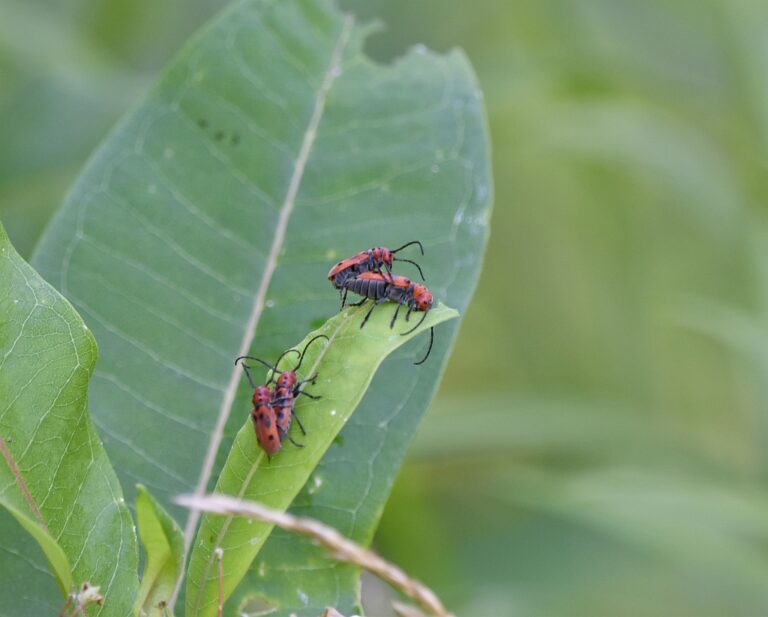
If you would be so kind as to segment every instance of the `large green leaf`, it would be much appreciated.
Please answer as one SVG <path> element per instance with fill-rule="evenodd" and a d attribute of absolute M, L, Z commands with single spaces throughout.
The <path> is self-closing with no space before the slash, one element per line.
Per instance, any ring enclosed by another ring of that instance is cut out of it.
<path fill-rule="evenodd" d="M 296 349 L 303 350 L 313 337 L 321 334 L 328 337 L 328 343 L 308 348 L 305 360 L 305 376 L 318 374 L 318 382 L 311 387 L 312 394 L 322 399 L 297 402 L 296 408 L 307 430 L 304 448 L 286 448 L 273 463 L 256 445 L 252 423 L 248 419 L 239 432 L 216 486 L 216 492 L 258 501 L 277 509 L 286 509 L 307 480 L 322 456 L 361 400 L 379 365 L 386 356 L 421 331 L 458 315 L 454 311 L 441 305 L 429 311 L 420 329 L 404 337 L 388 327 L 396 308 L 389 306 L 373 313 L 365 330 L 360 328 L 361 320 L 370 308 L 367 304 L 359 308 L 349 308 L 327 322 L 320 330 L 309 335 Z M 218 589 L 215 549 L 223 550 L 223 586 L 225 598 L 229 596 L 243 577 L 272 530 L 272 525 L 239 518 L 206 515 L 200 527 L 190 560 L 187 593 L 187 616 L 215 615 Z M 280 368 L 286 370 L 296 363 L 294 357 L 284 360 Z"/>
<path fill-rule="evenodd" d="M 210 487 L 249 408 L 247 387 L 231 360 L 247 351 L 272 359 L 338 310 L 338 298 L 324 277 L 336 260 L 373 245 L 397 246 L 414 238 L 423 241 L 427 255 L 420 259 L 435 297 L 463 313 L 474 289 L 487 235 L 490 198 L 487 137 L 480 94 L 467 61 L 459 51 L 440 57 L 419 48 L 389 67 L 372 63 L 361 51 L 367 32 L 325 0 L 248 1 L 236 4 L 208 26 L 180 54 L 145 100 L 122 122 L 92 158 L 37 248 L 34 263 L 80 310 L 98 338 L 102 355 L 91 390 L 95 420 L 125 486 L 141 481 L 181 521 L 187 514 L 170 504 L 173 494 Z M 425 350 L 424 336 L 385 361 L 356 413 L 319 466 L 324 489 L 299 496 L 296 506 L 361 542 L 369 542 L 408 441 L 433 393 L 457 328 L 455 322 L 440 329 L 431 359 L 418 369 L 409 363 Z M 281 538 L 273 550 L 271 538 L 262 554 L 275 566 L 253 571 L 261 589 L 304 612 L 331 602 L 351 609 L 358 596 L 354 573 L 309 553 L 306 541 Z M 416 276 L 411 266 L 403 263 L 397 271 Z M 318 566 L 314 573 L 302 567 L 308 558 Z"/>
<path fill-rule="evenodd" d="M 0 474 L 0 499 L 26 530 L 33 534 L 50 562 L 65 593 L 59 598 L 62 605 L 69 586 L 87 581 L 100 587 L 106 601 L 100 610 L 91 609 L 90 615 L 128 615 L 138 583 L 136 578 L 137 556 L 131 519 L 112 468 L 89 419 L 86 404 L 88 383 L 97 355 L 94 339 L 70 304 L 21 259 L 10 244 L 4 230 L 0 226 L 0 402 L 0 438 L 4 440 Z M 25 596 L 39 593 L 37 575 L 32 579 L 19 582 L 4 599 L 3 609 L 16 615 L 35 614 L 34 606 L 26 601 Z M 34 554 L 18 554 L 10 548 L 9 536 L 16 529 L 4 524 L 0 532 L 1 561 L 36 559 Z"/>

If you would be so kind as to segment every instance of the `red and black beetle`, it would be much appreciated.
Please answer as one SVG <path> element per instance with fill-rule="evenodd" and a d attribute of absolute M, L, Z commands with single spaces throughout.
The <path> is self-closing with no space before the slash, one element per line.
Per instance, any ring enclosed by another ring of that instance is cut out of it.
<path fill-rule="evenodd" d="M 279 432 L 275 411 L 271 403 L 272 395 L 271 389 L 265 385 L 255 387 L 253 398 L 254 407 L 251 413 L 252 420 L 254 425 L 257 441 L 262 449 L 266 452 L 268 456 L 272 456 L 280 450 L 282 443 L 282 438 Z"/>
<path fill-rule="evenodd" d="M 420 266 L 414 261 L 395 257 L 396 253 L 405 248 L 412 245 L 418 245 L 423 256 L 425 251 L 420 241 L 411 241 L 396 249 L 392 250 L 385 247 L 375 247 L 361 252 L 350 258 L 338 262 L 328 273 L 328 280 L 332 282 L 334 288 L 339 289 L 343 296 L 342 301 L 342 309 L 346 300 L 346 289 L 345 285 L 348 280 L 364 272 L 372 272 L 380 274 L 387 280 L 392 280 L 392 267 L 394 261 L 401 261 L 413 264 L 418 270 L 423 281 L 424 276 Z"/>
<path fill-rule="evenodd" d="M 374 301 L 360 324 L 361 328 L 366 324 L 375 307 L 383 302 L 390 301 L 397 303 L 397 307 L 390 323 L 390 328 L 393 328 L 401 306 L 408 306 L 408 311 L 404 320 L 409 321 L 410 316 L 413 311 L 425 312 L 423 317 L 413 328 L 401 334 L 407 335 L 420 326 L 426 317 L 433 304 L 433 296 L 426 286 L 414 283 L 406 277 L 392 275 L 388 278 L 381 274 L 373 272 L 364 272 L 353 278 L 349 278 L 345 283 L 345 291 L 351 291 L 364 298 L 351 306 L 359 306 L 369 299 Z M 430 328 L 430 341 L 426 356 L 415 365 L 422 364 L 428 357 L 432 348 L 434 337 L 434 328 Z"/>
<path fill-rule="evenodd" d="M 298 364 L 290 371 L 278 371 L 277 366 L 283 357 L 290 353 L 300 353 L 294 349 L 288 350 L 281 355 L 274 366 L 259 358 L 251 356 L 241 356 L 236 359 L 235 364 L 246 359 L 257 361 L 273 371 L 268 382 L 256 387 L 246 363 L 241 363 L 250 384 L 254 389 L 252 418 L 254 423 L 258 444 L 270 455 L 274 455 L 280 448 L 286 436 L 296 447 L 303 447 L 288 434 L 294 416 L 302 433 L 307 434 L 295 413 L 294 407 L 296 398 L 302 394 L 316 400 L 320 398 L 301 390 L 301 386 L 308 382 L 314 383 L 318 375 L 299 381 L 297 374 L 307 350 L 311 343 L 320 338 L 329 339 L 324 335 L 318 335 L 309 341 L 300 355 Z M 269 386 L 276 378 L 276 384 L 274 389 Z"/>
<path fill-rule="evenodd" d="M 295 412 L 295 401 L 300 394 L 315 400 L 322 398 L 300 389 L 306 383 L 314 383 L 318 375 L 316 374 L 303 380 L 299 380 L 297 373 L 302 363 L 307 350 L 314 341 L 323 338 L 328 339 L 327 335 L 317 335 L 308 342 L 300 356 L 298 364 L 290 371 L 274 371 L 269 382 L 274 378 L 275 374 L 279 372 L 272 398 L 272 404 L 275 410 L 277 422 L 281 435 L 281 439 L 287 434 L 294 417 L 303 435 L 307 435 L 304 428 Z"/>

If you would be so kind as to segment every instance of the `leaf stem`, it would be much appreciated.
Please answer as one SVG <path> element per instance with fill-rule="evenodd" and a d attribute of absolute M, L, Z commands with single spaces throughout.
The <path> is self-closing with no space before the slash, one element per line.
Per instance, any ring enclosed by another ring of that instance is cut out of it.
<path fill-rule="evenodd" d="M 234 515 L 252 518 L 275 525 L 288 531 L 310 538 L 328 550 L 334 558 L 356 565 L 372 573 L 388 583 L 418 604 L 434 617 L 452 617 L 434 592 L 418 580 L 408 577 L 404 571 L 371 551 L 362 547 L 343 536 L 335 529 L 314 519 L 299 517 L 267 507 L 257 502 L 239 500 L 223 495 L 214 494 L 209 496 L 186 495 L 179 496 L 174 500 L 177 504 L 195 510 L 224 515 Z"/>

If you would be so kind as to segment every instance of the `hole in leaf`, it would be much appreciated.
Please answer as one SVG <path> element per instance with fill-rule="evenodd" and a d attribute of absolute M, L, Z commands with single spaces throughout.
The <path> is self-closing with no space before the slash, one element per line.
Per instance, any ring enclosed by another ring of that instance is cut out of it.
<path fill-rule="evenodd" d="M 275 613 L 279 606 L 274 602 L 259 594 L 255 594 L 246 597 L 241 603 L 238 609 L 238 615 L 245 617 L 259 617 L 269 615 Z"/>

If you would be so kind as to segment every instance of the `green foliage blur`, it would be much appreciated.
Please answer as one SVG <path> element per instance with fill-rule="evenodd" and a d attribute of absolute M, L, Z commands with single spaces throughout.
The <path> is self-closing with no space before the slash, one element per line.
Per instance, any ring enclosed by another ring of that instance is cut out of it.
<path fill-rule="evenodd" d="M 461 45 L 477 70 L 489 110 L 496 184 L 492 236 L 483 276 L 438 397 L 411 450 L 376 538 L 377 549 L 435 588 L 456 613 L 470 617 L 576 615 L 758 615 L 768 611 L 768 287 L 768 175 L 768 3 L 753 0 L 346 0 L 343 5 L 365 19 L 380 18 L 386 29 L 369 40 L 369 53 L 386 62 L 418 42 L 441 51 Z M 0 215 L 14 243 L 26 256 L 83 162 L 114 121 L 137 99 L 183 41 L 224 3 L 207 0 L 0 0 Z M 368 597 L 371 614 L 379 616 L 383 590 L 372 584 Z M 421 261 L 429 275 L 429 255 Z"/>

